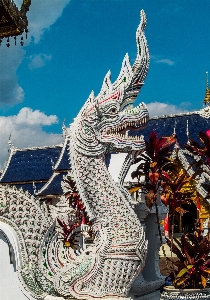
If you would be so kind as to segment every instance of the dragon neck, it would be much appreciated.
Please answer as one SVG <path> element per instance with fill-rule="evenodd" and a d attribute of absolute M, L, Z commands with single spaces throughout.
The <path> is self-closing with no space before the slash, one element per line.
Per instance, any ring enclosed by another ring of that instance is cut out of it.
<path fill-rule="evenodd" d="M 86 208 L 87 213 L 91 221 L 105 219 L 109 225 L 112 235 L 112 244 L 123 244 L 129 242 L 137 244 L 142 237 L 143 233 L 141 225 L 129 202 L 119 188 L 114 182 L 106 166 L 104 153 L 97 156 L 85 155 L 79 152 L 74 142 L 74 134 L 70 138 L 70 157 L 73 175 L 81 198 Z"/>

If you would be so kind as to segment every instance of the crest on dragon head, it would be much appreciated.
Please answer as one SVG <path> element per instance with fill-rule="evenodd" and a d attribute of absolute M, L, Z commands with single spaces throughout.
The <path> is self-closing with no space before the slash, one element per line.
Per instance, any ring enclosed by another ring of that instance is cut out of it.
<path fill-rule="evenodd" d="M 128 54 L 125 55 L 122 65 L 120 74 L 114 83 L 111 82 L 111 72 L 109 71 L 105 77 L 103 83 L 100 93 L 95 98 L 93 90 L 71 127 L 73 132 L 77 132 L 75 135 L 75 146 L 78 151 L 86 155 L 98 155 L 106 152 L 106 145 L 110 144 L 119 149 L 126 148 L 133 150 L 136 149 L 140 150 L 144 148 L 144 141 L 143 136 L 128 136 L 128 130 L 137 131 L 145 127 L 149 117 L 146 106 L 143 102 L 134 108 L 133 104 L 143 84 L 148 71 L 149 61 L 149 53 L 146 39 L 144 33 L 146 22 L 146 16 L 143 10 L 141 10 L 141 21 L 136 33 L 137 51 L 137 57 L 132 67 L 130 63 Z"/>

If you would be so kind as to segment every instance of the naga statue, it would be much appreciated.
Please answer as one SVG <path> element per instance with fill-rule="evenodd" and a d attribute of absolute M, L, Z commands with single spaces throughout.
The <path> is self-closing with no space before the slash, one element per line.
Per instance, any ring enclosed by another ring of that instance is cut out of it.
<path fill-rule="evenodd" d="M 105 163 L 105 156 L 112 151 L 128 152 L 127 163 L 123 165 L 124 170 L 121 174 L 122 178 L 131 163 L 133 151 L 144 151 L 145 145 L 143 136 L 129 135 L 129 131 L 138 131 L 146 126 L 149 117 L 146 105 L 142 103 L 136 107 L 132 107 L 142 86 L 148 70 L 149 60 L 149 53 L 144 31 L 146 24 L 146 16 L 142 9 L 141 14 L 141 21 L 136 33 L 137 49 L 137 58 L 131 67 L 127 53 L 122 64 L 121 71 L 116 81 L 112 84 L 109 71 L 105 77 L 100 93 L 95 97 L 92 92 L 76 118 L 68 129 L 70 172 L 63 184 L 64 193 L 57 206 L 49 211 L 46 204 L 40 204 L 39 200 L 24 192 L 15 188 L 0 186 L 0 230 L 11 236 L 9 239 L 13 241 L 12 248 L 15 254 L 18 273 L 24 291 L 31 295 L 32 299 L 92 299 L 109 298 L 113 299 L 127 296 L 133 282 L 143 269 L 147 252 L 147 243 L 142 225 L 132 207 L 130 195 L 123 190 L 123 186 L 117 185 L 113 181 Z M 95 237 L 87 249 L 74 250 L 70 247 L 65 247 L 58 228 L 58 220 L 61 225 L 67 216 L 71 216 L 71 210 L 67 200 L 72 188 L 67 186 L 68 178 L 73 182 L 90 223 Z M 59 212 L 59 205 L 66 207 L 66 215 Z"/>

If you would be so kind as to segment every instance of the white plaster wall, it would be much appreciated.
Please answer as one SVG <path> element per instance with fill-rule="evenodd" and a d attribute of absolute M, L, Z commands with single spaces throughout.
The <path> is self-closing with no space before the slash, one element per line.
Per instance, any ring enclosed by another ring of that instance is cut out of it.
<path fill-rule="evenodd" d="M 7 242 L 5 238 L 0 231 L 0 300 L 28 300 L 28 299 L 22 292 L 19 287 L 20 284 L 18 279 L 17 274 L 14 269 L 16 267 L 12 264 L 10 264 L 9 249 Z"/>
<path fill-rule="evenodd" d="M 112 177 L 115 182 L 118 182 L 118 177 L 123 164 L 125 159 L 127 155 L 127 153 L 119 153 L 117 154 L 111 154 L 111 156 L 110 163 L 108 168 L 109 172 L 110 173 Z M 125 182 L 131 182 L 136 181 L 136 179 L 132 179 L 130 175 L 136 168 L 137 167 L 139 163 L 138 164 L 132 165 L 131 166 L 129 170 L 127 176 L 126 174 Z"/>

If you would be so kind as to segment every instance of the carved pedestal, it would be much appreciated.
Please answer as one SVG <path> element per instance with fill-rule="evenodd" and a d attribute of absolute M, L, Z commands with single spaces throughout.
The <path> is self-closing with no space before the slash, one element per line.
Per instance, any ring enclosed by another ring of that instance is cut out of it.
<path fill-rule="evenodd" d="M 158 230 L 156 214 L 154 205 L 151 211 L 149 209 L 145 204 L 145 203 L 142 199 L 135 206 L 135 211 L 137 215 L 145 229 L 145 236 L 148 241 L 148 251 L 147 256 L 143 270 L 136 279 L 133 284 L 130 292 L 130 296 L 134 299 L 149 300 L 160 300 L 160 295 L 159 288 L 164 282 L 164 277 L 160 274 L 159 265 L 159 250 L 161 245 Z M 160 203 L 158 203 L 159 221 L 165 218 L 168 211 L 168 209 Z M 161 225 L 161 233 L 163 229 Z"/>

